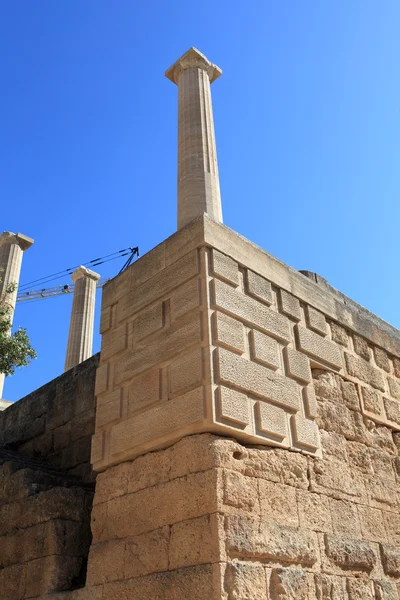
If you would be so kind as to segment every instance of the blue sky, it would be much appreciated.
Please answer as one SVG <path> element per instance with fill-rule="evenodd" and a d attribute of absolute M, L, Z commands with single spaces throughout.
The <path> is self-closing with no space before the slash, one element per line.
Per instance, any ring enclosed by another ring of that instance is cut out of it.
<path fill-rule="evenodd" d="M 140 3 L 133 0 L 34 0 L 0 3 L 0 44 L 2 93 L 0 97 L 0 183 L 1 195 L 0 230 L 19 231 L 36 239 L 34 245 L 24 256 L 21 284 L 126 247 L 140 245 L 141 255 L 174 232 L 176 219 L 177 88 L 164 77 L 164 71 L 193 44 L 224 71 L 212 87 L 224 222 L 295 268 L 316 271 L 337 288 L 399 328 L 400 324 L 398 275 L 400 196 L 399 144 L 400 136 L 399 104 L 400 6 L 397 0 L 338 0 L 334 2 L 259 0 L 240 2 L 233 0 L 203 0 L 202 4 L 174 0 Z M 40 358 L 6 381 L 4 397 L 14 401 L 63 372 L 72 296 L 17 305 L 15 325 L 26 326 Z M 116 260 L 98 269 L 104 278 L 115 275 L 123 264 Z M 96 334 L 94 351 L 100 348 L 100 336 Z M 53 284 L 68 283 L 68 277 Z"/>

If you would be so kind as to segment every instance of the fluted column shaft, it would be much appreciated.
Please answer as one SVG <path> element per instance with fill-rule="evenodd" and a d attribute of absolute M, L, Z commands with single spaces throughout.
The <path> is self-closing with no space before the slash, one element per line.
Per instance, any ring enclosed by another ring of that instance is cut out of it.
<path fill-rule="evenodd" d="M 64 371 L 66 371 L 70 369 L 92 356 L 94 324 L 95 299 L 97 282 L 100 277 L 98 274 L 83 267 L 78 267 L 71 276 L 75 284 L 66 356 Z"/>
<path fill-rule="evenodd" d="M 33 243 L 33 239 L 19 233 L 15 234 L 11 232 L 3 232 L 0 236 L 0 297 L 4 297 L 10 309 L 9 315 L 12 324 L 16 302 L 17 292 L 20 276 L 23 254 Z M 5 375 L 0 373 L 0 398 L 2 397 Z M 11 293 L 6 293 L 11 284 L 16 284 L 16 289 Z"/>
<path fill-rule="evenodd" d="M 196 49 L 192 48 L 186 53 L 166 72 L 166 76 L 178 85 L 178 230 L 202 214 L 206 213 L 217 221 L 222 222 L 222 212 L 215 137 L 210 85 L 221 73 L 220 69 L 211 63 Z"/>

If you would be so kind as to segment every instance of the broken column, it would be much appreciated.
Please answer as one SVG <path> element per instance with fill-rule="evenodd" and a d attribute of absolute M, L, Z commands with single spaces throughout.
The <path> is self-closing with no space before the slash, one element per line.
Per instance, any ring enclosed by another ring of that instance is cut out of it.
<path fill-rule="evenodd" d="M 72 279 L 75 283 L 74 293 L 70 324 L 65 365 L 64 371 L 68 370 L 92 356 L 95 301 L 96 288 L 100 275 L 80 265 L 72 274 Z"/>
<path fill-rule="evenodd" d="M 12 321 L 15 308 L 22 261 L 23 254 L 34 242 L 34 240 L 20 233 L 15 234 L 12 232 L 4 231 L 0 236 L 0 298 L 5 294 L 11 285 L 15 284 L 15 289 L 6 295 L 6 301 L 10 308 L 10 316 Z M 0 399 L 2 395 L 4 383 L 4 375 L 0 373 Z"/>
<path fill-rule="evenodd" d="M 191 48 L 168 69 L 164 75 L 178 86 L 178 229 L 182 228 L 192 220 L 205 213 L 217 221 L 222 222 L 222 213 L 212 106 L 210 84 L 221 75 L 222 71 L 195 48 Z"/>

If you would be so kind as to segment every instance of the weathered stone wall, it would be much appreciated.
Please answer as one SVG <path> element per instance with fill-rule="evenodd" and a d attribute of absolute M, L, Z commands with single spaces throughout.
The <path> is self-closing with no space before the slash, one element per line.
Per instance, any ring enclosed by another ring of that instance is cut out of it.
<path fill-rule="evenodd" d="M 83 586 L 85 582 L 87 557 L 91 539 L 90 524 L 90 511 L 93 494 L 93 486 L 89 484 L 84 485 L 79 479 L 40 461 L 29 459 L 13 451 L 0 449 L 0 600 L 19 600 L 39 597 L 49 592 Z"/>
<path fill-rule="evenodd" d="M 90 453 L 91 437 L 94 432 L 95 422 L 95 401 L 94 390 L 96 369 L 99 361 L 99 354 L 94 356 L 16 402 L 0 413 L 0 447 L 9 447 L 27 456 L 42 459 L 55 466 L 86 481 L 93 481 L 94 477 L 90 462 Z"/>

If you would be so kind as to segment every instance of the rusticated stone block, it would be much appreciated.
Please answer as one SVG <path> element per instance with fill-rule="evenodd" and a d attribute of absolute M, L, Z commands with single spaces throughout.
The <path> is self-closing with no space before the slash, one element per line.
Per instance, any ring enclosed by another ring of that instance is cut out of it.
<path fill-rule="evenodd" d="M 284 355 L 287 375 L 291 377 L 299 380 L 303 382 L 308 383 L 312 381 L 311 371 L 310 367 L 309 360 L 305 355 L 289 347 L 284 347 Z"/>
<path fill-rule="evenodd" d="M 249 563 L 233 562 L 235 563 L 228 563 L 225 573 L 224 582 L 224 591 L 228 594 L 228 598 L 232 598 L 243 600 L 253 598 L 260 600 L 267 600 L 266 577 L 264 568 L 260 565 L 256 565 Z"/>
<path fill-rule="evenodd" d="M 307 418 L 312 419 L 316 419 L 318 411 L 318 407 L 314 388 L 311 384 L 303 389 L 303 395 L 305 410 L 305 414 Z"/>
<path fill-rule="evenodd" d="M 382 512 L 381 510 L 365 506 L 358 505 L 358 512 L 360 520 L 362 538 L 369 541 L 378 542 L 382 542 L 386 541 L 387 537 Z"/>
<path fill-rule="evenodd" d="M 299 300 L 294 296 L 288 292 L 280 288 L 279 293 L 279 306 L 282 313 L 298 321 L 302 320 L 301 319 L 301 309 Z"/>
<path fill-rule="evenodd" d="M 218 280 L 213 280 L 213 290 L 215 307 L 230 314 L 236 318 L 240 319 L 249 324 L 255 326 L 279 340 L 285 342 L 290 342 L 290 336 L 289 323 L 287 318 L 262 304 L 256 300 L 234 289 L 230 286 Z"/>
<path fill-rule="evenodd" d="M 382 562 L 385 573 L 390 576 L 398 578 L 400 575 L 400 550 L 398 546 L 389 545 L 381 544 L 381 550 Z"/>
<path fill-rule="evenodd" d="M 388 377 L 388 381 L 390 393 L 394 398 L 399 399 L 400 399 L 400 383 L 392 377 Z"/>
<path fill-rule="evenodd" d="M 246 289 L 247 293 L 255 298 L 260 301 L 268 305 L 271 305 L 273 301 L 271 283 L 264 278 L 249 270 L 247 270 L 246 275 Z"/>
<path fill-rule="evenodd" d="M 136 340 L 140 340 L 145 337 L 156 332 L 163 327 L 163 306 L 162 302 L 157 302 L 156 304 L 141 312 L 138 317 L 134 321 L 134 334 Z"/>
<path fill-rule="evenodd" d="M 303 529 L 307 529 L 320 532 L 332 532 L 332 525 L 329 504 L 329 498 L 325 495 L 313 493 L 303 490 L 297 490 L 298 506 L 300 526 Z"/>
<path fill-rule="evenodd" d="M 211 255 L 212 253 L 212 274 L 218 277 L 227 281 L 235 286 L 239 286 L 239 277 L 238 266 L 237 262 L 231 259 L 231 258 L 217 250 L 213 249 Z"/>
<path fill-rule="evenodd" d="M 299 527 L 299 519 L 298 515 L 296 489 L 292 487 L 279 484 L 260 479 L 259 484 L 261 519 L 268 522 L 273 521 L 296 527 Z"/>
<path fill-rule="evenodd" d="M 254 478 L 245 476 L 236 472 L 226 470 L 223 475 L 223 499 L 224 509 L 228 512 L 227 507 L 232 507 L 236 509 L 240 509 L 240 514 L 245 513 L 250 513 L 259 514 L 258 483 Z"/>
<path fill-rule="evenodd" d="M 333 367 L 337 369 L 341 368 L 342 363 L 340 351 L 336 344 L 305 328 L 298 324 L 295 328 L 296 332 L 299 349 L 309 356 Z"/>
<path fill-rule="evenodd" d="M 271 600 L 309 600 L 310 596 L 308 586 L 307 575 L 305 571 L 298 569 L 288 569 L 276 568 L 272 570 L 270 582 L 270 596 Z"/>
<path fill-rule="evenodd" d="M 172 293 L 171 300 L 171 312 L 172 320 L 178 319 L 185 314 L 199 307 L 200 303 L 200 283 L 198 278 L 194 278 L 179 287 Z"/>
<path fill-rule="evenodd" d="M 244 394 L 232 389 L 220 385 L 218 395 L 218 412 L 221 419 L 231 422 L 236 426 L 239 425 L 245 427 L 250 424 L 251 417 L 250 414 L 250 403 L 248 397 Z"/>
<path fill-rule="evenodd" d="M 126 540 L 123 567 L 124 578 L 128 579 L 168 570 L 168 554 L 170 535 L 170 527 L 164 527 Z"/>
<path fill-rule="evenodd" d="M 202 348 L 196 348 L 190 351 L 189 351 L 173 361 L 169 367 L 169 396 L 172 397 L 183 393 L 190 389 L 197 387 L 201 384 L 204 374 L 204 370 Z"/>
<path fill-rule="evenodd" d="M 276 438 L 277 442 L 288 445 L 289 441 L 288 436 L 288 418 L 286 413 L 281 408 L 266 402 L 260 401 L 256 403 L 255 411 L 256 421 L 256 430 L 259 435 L 264 435 L 272 438 Z"/>
<path fill-rule="evenodd" d="M 243 354 L 245 350 L 245 342 L 244 338 L 245 334 L 244 327 L 242 323 L 223 313 L 216 311 L 214 314 L 214 325 L 215 337 L 214 341 L 216 345 L 220 345 L 240 354 Z"/>
<path fill-rule="evenodd" d="M 380 394 L 375 390 L 368 387 L 360 386 L 362 399 L 363 403 L 363 407 L 365 411 L 372 413 L 378 416 L 382 415 L 382 402 Z"/>
<path fill-rule="evenodd" d="M 327 336 L 327 325 L 325 317 L 321 312 L 308 305 L 306 307 L 306 321 L 309 328 L 315 331 L 323 336 Z"/>
<path fill-rule="evenodd" d="M 215 514 L 213 515 L 207 515 L 197 518 L 183 521 L 172 526 L 170 535 L 169 546 L 169 569 L 183 568 L 200 564 L 214 563 L 219 561 L 221 556 L 220 551 L 220 539 L 223 535 L 222 524 L 222 516 Z M 165 558 L 166 566 L 163 570 L 168 570 L 168 543 L 161 547 L 165 552 Z M 146 554 L 149 560 L 149 567 L 155 563 L 152 557 L 154 551 L 149 548 L 152 551 Z M 156 563 L 164 564 L 164 552 L 162 553 L 162 560 L 157 560 Z M 136 556 L 136 562 L 140 563 Z M 169 541 L 166 537 L 165 541 Z"/>
<path fill-rule="evenodd" d="M 348 353 L 345 353 L 345 358 L 347 370 L 350 376 L 355 377 L 361 380 L 379 390 L 385 391 L 385 385 L 382 373 L 367 362 L 353 356 Z"/>
<path fill-rule="evenodd" d="M 315 534 L 293 527 L 285 526 L 277 523 L 253 520 L 242 517 L 228 516 L 225 521 L 227 551 L 231 557 L 261 559 L 312 566 L 317 559 Z"/>
<path fill-rule="evenodd" d="M 111 327 L 111 307 L 109 306 L 104 308 L 101 312 L 100 325 L 100 333 L 103 334 Z"/>
<path fill-rule="evenodd" d="M 383 402 L 385 410 L 386 415 L 388 420 L 396 424 L 400 429 L 400 402 L 396 400 L 391 400 L 387 398 L 383 398 Z"/>
<path fill-rule="evenodd" d="M 377 366 L 383 369 L 388 372 L 390 372 L 390 361 L 388 356 L 385 350 L 375 346 L 373 349 L 375 361 Z"/>
<path fill-rule="evenodd" d="M 300 405 L 300 399 L 299 388 L 293 381 L 272 372 L 265 367 L 251 362 L 232 353 L 224 349 L 218 349 L 217 362 L 218 367 L 217 380 L 223 383 L 227 383 L 245 391 L 252 393 L 260 397 L 271 400 L 284 407 L 294 410 L 298 410 Z"/>
<path fill-rule="evenodd" d="M 347 595 L 345 591 L 345 582 L 344 578 L 336 576 L 321 574 L 315 574 L 315 586 L 316 596 L 317 600 L 348 600 Z"/>
<path fill-rule="evenodd" d="M 291 417 L 291 420 L 293 432 L 293 441 L 296 446 L 314 450 L 317 450 L 320 446 L 319 430 L 316 422 L 305 418 L 299 412 Z"/>
<path fill-rule="evenodd" d="M 325 534 L 325 547 L 327 556 L 337 565 L 344 569 L 349 569 L 365 571 L 371 571 L 375 566 L 377 559 L 376 555 L 372 547 L 368 542 L 352 539 L 346 537 L 329 534 Z"/>
<path fill-rule="evenodd" d="M 252 358 L 256 361 L 261 363 L 275 370 L 280 367 L 279 348 L 277 342 L 272 338 L 256 330 L 251 330 L 251 338 Z"/>
<path fill-rule="evenodd" d="M 369 361 L 371 357 L 368 344 L 366 340 L 360 336 L 354 335 L 353 337 L 354 349 L 357 354 L 366 360 Z"/>
<path fill-rule="evenodd" d="M 107 331 L 104 335 L 104 342 L 102 350 L 102 362 L 106 361 L 113 356 L 123 351 L 127 346 L 127 328 L 125 323 L 115 329 Z"/>
<path fill-rule="evenodd" d="M 126 389 L 128 408 L 128 416 L 131 416 L 135 413 L 143 410 L 160 401 L 161 397 L 161 375 L 160 370 L 157 366 L 138 375 Z"/>
<path fill-rule="evenodd" d="M 378 581 L 374 581 L 375 597 L 374 595 L 375 600 L 398 600 L 399 596 L 398 596 L 396 584 L 387 580 L 380 580 Z"/>
<path fill-rule="evenodd" d="M 103 364 L 98 367 L 96 372 L 95 389 L 95 395 L 97 396 L 105 392 L 108 388 L 109 368 L 109 364 Z"/>
<path fill-rule="evenodd" d="M 330 323 L 331 330 L 332 340 L 337 343 L 345 347 L 348 347 L 349 342 L 349 338 L 345 328 L 334 322 Z"/>
<path fill-rule="evenodd" d="M 374 600 L 373 582 L 371 581 L 359 579 L 355 579 L 347 579 L 347 585 L 346 587 L 348 595 L 349 600 Z"/>

